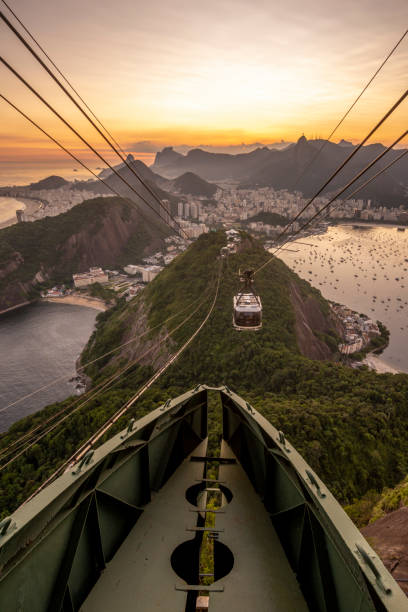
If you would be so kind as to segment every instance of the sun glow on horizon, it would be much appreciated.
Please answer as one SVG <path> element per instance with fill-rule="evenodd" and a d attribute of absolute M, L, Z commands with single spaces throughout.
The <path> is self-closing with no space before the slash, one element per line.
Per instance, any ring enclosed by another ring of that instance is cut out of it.
<path fill-rule="evenodd" d="M 388 12 L 379 0 L 362 0 L 359 4 L 346 0 L 333 16 L 333 3 L 313 0 L 306 9 L 301 0 L 288 0 L 285 7 L 272 6 L 264 0 L 208 1 L 205 7 L 176 0 L 170 7 L 154 0 L 147 6 L 125 0 L 120 13 L 104 0 L 98 3 L 99 11 L 95 13 L 93 3 L 85 5 L 78 0 L 57 8 L 50 0 L 44 0 L 42 11 L 37 11 L 28 0 L 17 0 L 15 10 L 70 78 L 85 99 L 123 146 L 147 163 L 151 162 L 156 151 L 164 146 L 231 146 L 279 141 L 296 141 L 304 132 L 307 138 L 326 138 L 400 36 L 401 26 L 408 19 L 408 5 L 402 0 L 397 0 Z M 408 71 L 408 36 L 336 134 L 334 140 L 344 139 L 359 142 L 404 90 Z M 64 154 L 4 103 L 0 101 L 0 183 L 4 184 L 11 165 L 59 164 Z M 2 27 L 1 50 L 9 61 L 50 100 L 65 117 L 112 161 L 116 161 L 102 140 L 14 38 Z M 1 67 L 2 92 L 69 148 L 94 167 L 102 165 L 86 149 L 83 144 L 9 74 Z M 389 144 L 406 128 L 408 114 L 406 102 L 371 141 Z M 368 38 L 360 34 L 368 28 L 372 35 Z"/>

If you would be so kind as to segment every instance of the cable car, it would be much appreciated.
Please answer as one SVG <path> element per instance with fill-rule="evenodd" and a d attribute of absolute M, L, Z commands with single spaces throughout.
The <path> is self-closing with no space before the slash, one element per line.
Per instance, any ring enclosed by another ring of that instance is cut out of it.
<path fill-rule="evenodd" d="M 233 325 L 235 329 L 240 330 L 256 331 L 262 328 L 262 305 L 260 297 L 256 293 L 253 287 L 253 270 L 248 270 L 240 274 L 240 281 L 242 285 L 240 292 L 233 297 Z"/>

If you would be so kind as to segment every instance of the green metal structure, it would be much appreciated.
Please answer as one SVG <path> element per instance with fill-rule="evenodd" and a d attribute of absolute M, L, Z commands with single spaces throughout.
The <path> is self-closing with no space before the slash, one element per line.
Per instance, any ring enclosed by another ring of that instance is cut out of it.
<path fill-rule="evenodd" d="M 312 469 L 278 430 L 228 387 L 214 389 L 201 385 L 166 403 L 138 421 L 131 420 L 128 427 L 82 459 L 0 525 L 0 610 L 5 612 L 114 611 L 195 611 L 198 593 L 209 594 L 209 611 L 300 612 L 304 610 L 333 612 L 408 611 L 408 600 L 378 557 Z M 223 429 L 220 453 L 215 458 L 207 455 L 207 424 L 208 394 L 216 391 L 221 397 Z M 213 560 L 212 583 L 204 587 L 200 567 L 200 553 L 204 534 L 213 539 Z M 215 510 L 207 509 L 207 496 L 218 490 L 223 506 Z M 218 465 L 218 477 L 208 473 L 208 465 Z M 214 518 L 211 528 L 206 520 L 210 512 Z"/>

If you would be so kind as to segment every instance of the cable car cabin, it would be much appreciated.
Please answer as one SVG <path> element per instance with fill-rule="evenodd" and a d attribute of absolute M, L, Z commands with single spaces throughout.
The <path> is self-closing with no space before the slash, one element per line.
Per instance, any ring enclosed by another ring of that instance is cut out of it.
<path fill-rule="evenodd" d="M 262 328 L 262 306 L 260 298 L 252 292 L 246 293 L 241 292 L 233 298 L 233 325 L 235 329 L 242 330 L 256 331 Z"/>

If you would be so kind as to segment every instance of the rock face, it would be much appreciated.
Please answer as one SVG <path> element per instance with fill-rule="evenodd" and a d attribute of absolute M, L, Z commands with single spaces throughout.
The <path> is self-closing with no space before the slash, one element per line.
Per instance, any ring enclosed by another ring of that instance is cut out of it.
<path fill-rule="evenodd" d="M 399 585 L 408 596 L 408 507 L 404 506 L 397 510 L 388 514 L 362 529 L 363 534 L 374 548 L 381 558 L 386 567 L 397 581 L 400 580 Z"/>
<path fill-rule="evenodd" d="M 298 285 L 291 283 L 289 288 L 290 290 L 290 297 L 295 315 L 295 327 L 296 337 L 300 352 L 306 357 L 320 360 L 331 359 L 333 354 L 329 347 L 317 334 L 322 334 L 329 335 L 333 333 L 340 334 L 341 332 L 334 318 L 328 316 L 323 313 L 319 302 L 314 296 L 310 295 L 303 297 Z"/>
<path fill-rule="evenodd" d="M 143 217 L 137 208 L 118 198 L 96 198 L 76 206 L 66 213 L 52 218 L 46 218 L 35 222 L 15 225 L 0 231 L 0 311 L 17 305 L 38 296 L 40 283 L 45 281 L 62 282 L 70 278 L 73 273 L 86 271 L 93 266 L 100 266 L 104 268 L 114 268 L 151 254 L 161 248 L 164 238 L 169 234 L 169 230 L 157 217 L 149 219 L 149 211 L 143 210 Z"/>
<path fill-rule="evenodd" d="M 154 164 L 157 168 L 166 166 L 171 165 L 178 162 L 183 156 L 178 152 L 174 151 L 173 147 L 165 147 L 161 152 L 157 152 L 156 155 Z"/>

